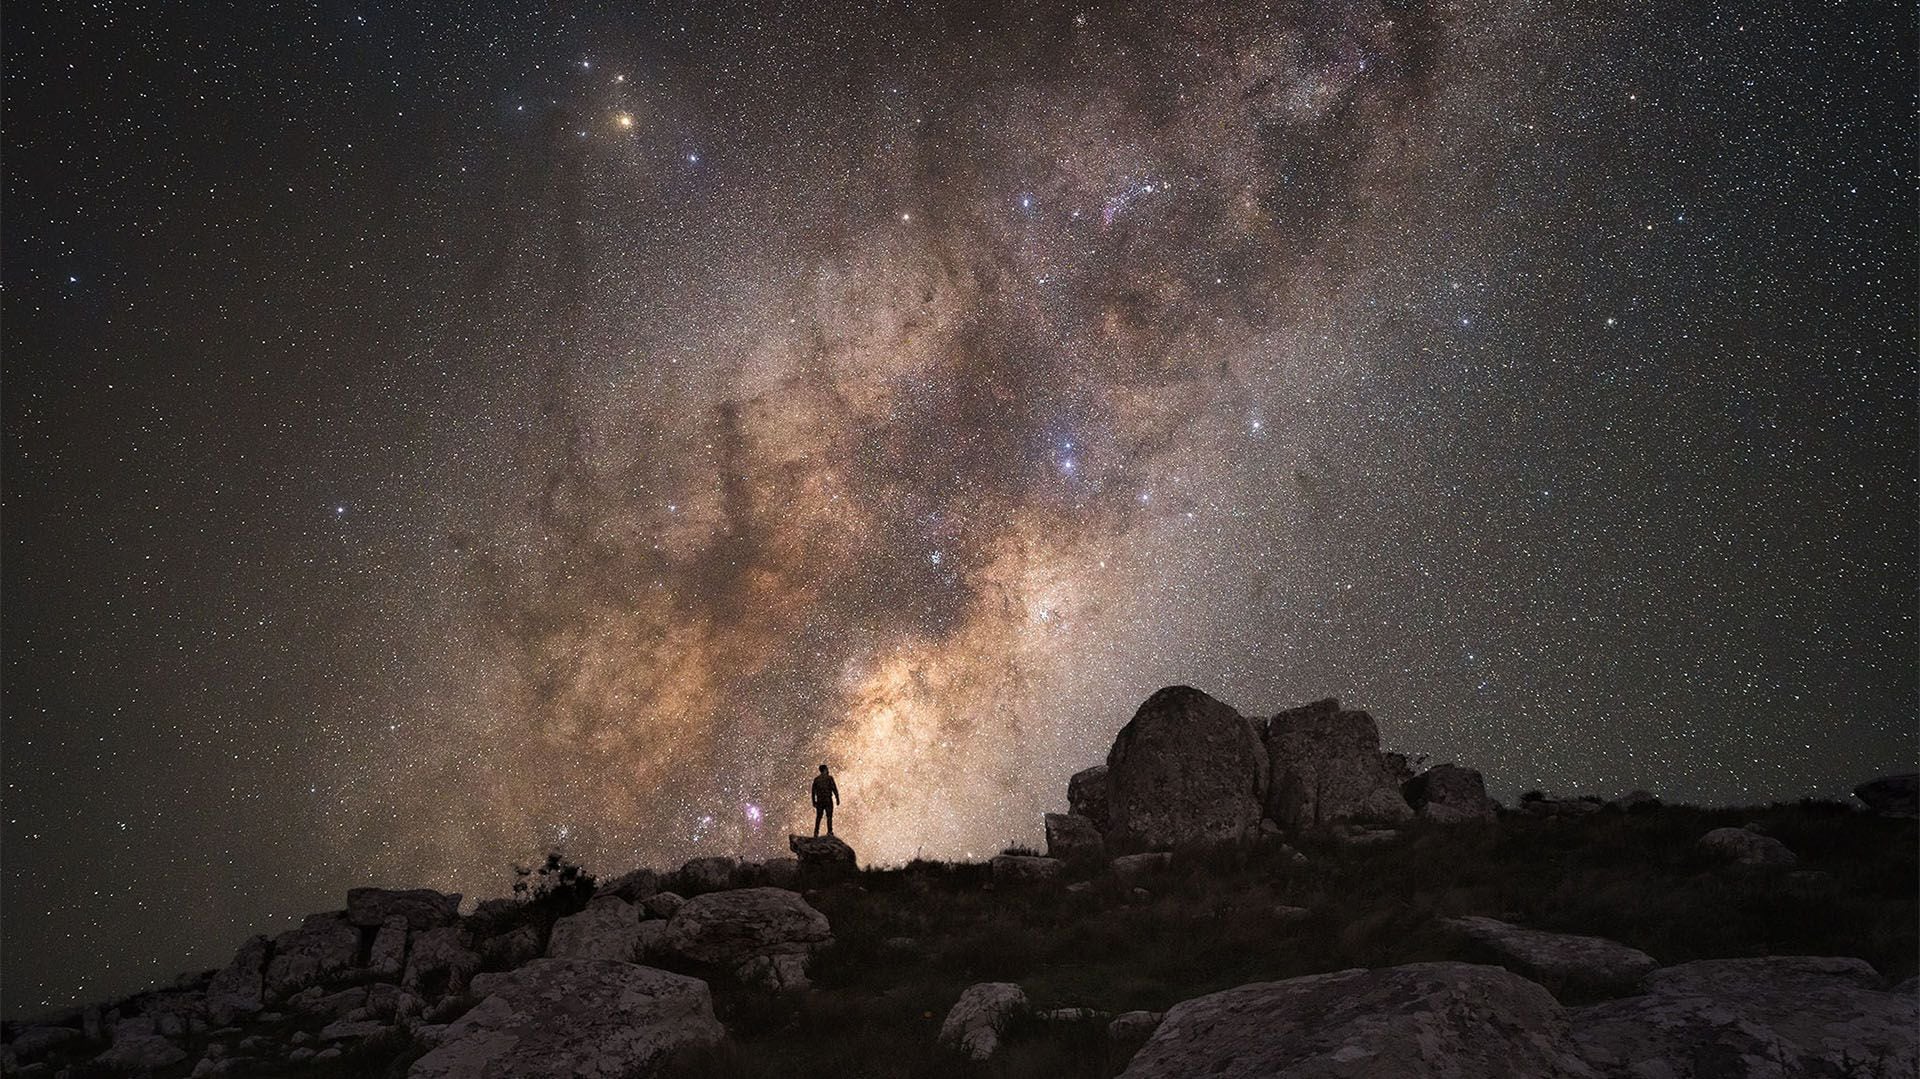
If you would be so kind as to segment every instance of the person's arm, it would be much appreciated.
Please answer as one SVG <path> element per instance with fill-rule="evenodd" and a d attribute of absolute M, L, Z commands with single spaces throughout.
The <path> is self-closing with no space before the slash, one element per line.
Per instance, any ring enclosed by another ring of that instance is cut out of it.
<path fill-rule="evenodd" d="M 833 798 L 836 804 L 840 802 L 840 794 L 837 786 L 837 782 L 830 780 Z"/>

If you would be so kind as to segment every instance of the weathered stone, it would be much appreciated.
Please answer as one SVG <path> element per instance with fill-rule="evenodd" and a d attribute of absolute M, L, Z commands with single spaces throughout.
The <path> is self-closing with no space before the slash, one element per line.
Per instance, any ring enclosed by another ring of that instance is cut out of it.
<path fill-rule="evenodd" d="M 1109 771 L 1107 765 L 1101 764 L 1076 773 L 1069 779 L 1068 800 L 1070 813 L 1091 820 L 1098 831 L 1104 833 L 1109 830 Z"/>
<path fill-rule="evenodd" d="M 549 938 L 546 953 L 549 958 L 574 959 L 608 959 L 631 962 L 637 955 L 640 921 L 635 909 L 617 896 L 597 897 L 584 911 L 556 920 Z"/>
<path fill-rule="evenodd" d="M 657 918 L 670 918 L 687 901 L 677 893 L 667 891 L 648 896 L 640 906 L 647 915 Z"/>
<path fill-rule="evenodd" d="M 1712 830 L 1705 834 L 1698 843 L 1701 849 L 1719 860 L 1737 865 L 1755 867 L 1761 866 L 1772 867 L 1795 865 L 1798 860 L 1794 853 L 1778 840 L 1743 828 L 1724 827 Z"/>
<path fill-rule="evenodd" d="M 542 950 L 540 929 L 536 926 L 528 924 L 489 938 L 482 942 L 478 950 L 485 966 L 498 970 L 516 967 L 540 956 Z"/>
<path fill-rule="evenodd" d="M 1148 852 L 1122 856 L 1112 860 L 1110 868 L 1115 877 L 1123 881 L 1130 881 L 1146 875 L 1163 871 L 1171 865 L 1173 855 L 1169 852 Z"/>
<path fill-rule="evenodd" d="M 476 977 L 472 989 L 485 999 L 446 1028 L 435 1047 L 413 1064 L 409 1079 L 572 1079 L 577 1076 L 643 1077 L 656 1074 L 677 1048 L 716 1045 L 726 1033 L 714 1016 L 708 985 L 696 979 L 613 960 L 574 960 L 538 959 L 515 971 Z"/>
<path fill-rule="evenodd" d="M 1277 713 L 1266 725 L 1265 744 L 1271 779 L 1265 804 L 1267 815 L 1283 827 L 1297 830 L 1351 818 L 1398 820 L 1411 818 L 1412 812 L 1400 795 L 1393 773 L 1381 755 L 1377 725 L 1367 712 L 1341 709 L 1338 701 L 1330 698 Z"/>
<path fill-rule="evenodd" d="M 653 869 L 642 867 L 601 885 L 598 890 L 598 895 L 612 895 L 631 903 L 636 903 L 659 891 L 659 876 Z"/>
<path fill-rule="evenodd" d="M 742 964 L 735 971 L 736 981 L 775 992 L 797 992 L 812 988 L 806 972 L 808 956 L 801 954 L 775 954 L 755 956 Z"/>
<path fill-rule="evenodd" d="M 397 913 L 389 916 L 375 933 L 369 952 L 367 967 L 375 976 L 385 978 L 398 978 L 404 973 L 406 945 L 409 928 L 408 918 L 405 914 Z"/>
<path fill-rule="evenodd" d="M 776 857 L 767 859 L 762 865 L 761 881 L 767 886 L 797 890 L 801 885 L 801 863 L 798 857 Z"/>
<path fill-rule="evenodd" d="M 1920 773 L 1906 773 L 1883 777 L 1863 783 L 1853 789 L 1853 794 L 1875 812 L 1885 816 L 1912 818 L 1920 815 Z"/>
<path fill-rule="evenodd" d="M 391 1028 L 375 1020 L 342 1020 L 330 1023 L 319 1032 L 319 1039 L 323 1042 L 358 1041 L 378 1036 L 387 1033 Z"/>
<path fill-rule="evenodd" d="M 1267 785 L 1267 754 L 1252 726 L 1232 708 L 1198 690 L 1177 685 L 1154 693 L 1119 733 L 1108 756 L 1110 839 L 1117 839 L 1122 847 L 1167 847 L 1190 843 L 1237 841 L 1257 835 Z"/>
<path fill-rule="evenodd" d="M 414 934 L 403 979 L 403 986 L 428 997 L 438 996 L 442 992 L 458 993 L 464 990 L 468 981 L 481 967 L 481 957 L 469 948 L 465 934 L 458 926 L 446 926 Z"/>
<path fill-rule="evenodd" d="M 181 1048 L 157 1032 L 154 1022 L 151 1017 L 137 1017 L 120 1021 L 114 1025 L 110 1047 L 94 1059 L 97 1065 L 130 1072 L 157 1070 L 184 1061 L 187 1055 Z"/>
<path fill-rule="evenodd" d="M 707 893 L 688 900 L 672 916 L 660 943 L 663 950 L 690 960 L 735 970 L 749 959 L 761 955 L 806 953 L 826 943 L 832 936 L 828 919 L 794 892 L 773 888 L 751 888 Z"/>
<path fill-rule="evenodd" d="M 669 921 L 662 919 L 648 919 L 640 922 L 638 928 L 636 951 L 637 961 L 644 962 L 650 957 L 661 954 Z"/>
<path fill-rule="evenodd" d="M 391 1021 L 397 1016 L 402 992 L 397 986 L 385 983 L 377 983 L 367 987 L 365 1010 L 370 1017 Z"/>
<path fill-rule="evenodd" d="M 1692 962 L 1656 970 L 1645 978 L 1646 994 L 1573 1010 L 1574 1037 L 1594 1071 L 1606 1077 L 1834 1077 L 1854 1075 L 1911 1076 L 1920 1068 L 1920 999 L 1879 989 L 1882 981 L 1869 965 L 1855 958 L 1770 957 Z"/>
<path fill-rule="evenodd" d="M 1093 861 L 1104 857 L 1104 838 L 1091 819 L 1077 815 L 1046 813 L 1044 819 L 1048 857 L 1069 861 Z"/>
<path fill-rule="evenodd" d="M 1497 967 L 1452 963 L 1431 963 L 1372 970 L 1353 970 L 1243 986 L 1174 1005 L 1123 1073 L 1124 1079 L 1301 1079 L 1329 1077 L 1418 1076 L 1434 1079 L 1587 1079 L 1592 1075 L 1575 1054 L 1565 1013 L 1543 987 Z"/>
<path fill-rule="evenodd" d="M 300 1009 L 304 1013 L 338 1018 L 365 1006 L 367 998 L 367 989 L 363 986 L 356 986 L 328 995 L 316 997 Z"/>
<path fill-rule="evenodd" d="M 810 882 L 822 883 L 852 876 L 857 870 L 856 854 L 852 848 L 836 836 L 813 837 L 789 835 L 789 848 L 797 858 L 800 876 Z"/>
<path fill-rule="evenodd" d="M 1108 1023 L 1107 1036 L 1111 1066 L 1117 1068 L 1125 1066 L 1147 1042 L 1164 1018 L 1165 1013 L 1139 1010 L 1122 1013 Z"/>
<path fill-rule="evenodd" d="M 686 890 L 693 893 L 723 890 L 730 888 L 737 865 L 736 860 L 730 857 L 711 856 L 692 859 L 685 863 L 676 876 L 677 881 Z"/>
<path fill-rule="evenodd" d="M 1059 881 L 1064 873 L 1065 864 L 1056 858 L 1020 855 L 1000 855 L 990 859 L 992 878 L 996 885 L 1025 886 L 1035 886 Z"/>
<path fill-rule="evenodd" d="M 1450 763 L 1434 766 L 1403 785 L 1404 800 L 1424 819 L 1445 824 L 1479 820 L 1491 821 L 1496 817 L 1496 805 L 1486 793 L 1483 778 L 1479 772 Z"/>
<path fill-rule="evenodd" d="M 1501 960 L 1501 964 L 1547 986 L 1551 991 L 1581 995 L 1617 995 L 1635 991 L 1644 977 L 1658 965 L 1648 954 L 1607 939 L 1522 928 L 1496 919 L 1475 916 L 1446 919 L 1443 924 L 1491 950 Z"/>
<path fill-rule="evenodd" d="M 64 1026 L 30 1026 L 21 1030 L 7 1045 L 21 1061 L 31 1062 L 40 1059 L 59 1046 L 82 1038 L 81 1030 Z"/>
<path fill-rule="evenodd" d="M 264 1005 L 264 972 L 271 943 L 268 937 L 261 935 L 250 938 L 239 950 L 230 964 L 215 974 L 209 983 L 204 997 L 210 1018 L 215 1025 L 226 1025 L 238 1017 L 258 1013 Z"/>
<path fill-rule="evenodd" d="M 457 919 L 461 895 L 443 893 L 430 889 L 395 890 L 376 888 L 355 888 L 348 891 L 346 920 L 356 926 L 371 928 L 383 927 L 391 917 L 404 917 L 407 928 L 417 930 L 431 929 L 450 924 Z"/>
<path fill-rule="evenodd" d="M 1036 1013 L 1036 1018 L 1044 1022 L 1053 1023 L 1079 1023 L 1107 1017 L 1108 1013 L 1103 1013 L 1088 1007 L 1063 1007 Z"/>
<path fill-rule="evenodd" d="M 278 997 L 298 991 L 329 975 L 353 967 L 358 957 L 360 937 L 359 929 L 337 913 L 308 915 L 300 927 L 274 938 L 272 955 L 265 972 L 266 993 Z"/>
<path fill-rule="evenodd" d="M 1011 1021 L 1028 1007 L 1027 996 L 1016 983 L 995 982 L 974 984 L 964 991 L 944 1019 L 938 1037 L 940 1044 L 976 1061 L 985 1061 L 993 1056 Z"/>

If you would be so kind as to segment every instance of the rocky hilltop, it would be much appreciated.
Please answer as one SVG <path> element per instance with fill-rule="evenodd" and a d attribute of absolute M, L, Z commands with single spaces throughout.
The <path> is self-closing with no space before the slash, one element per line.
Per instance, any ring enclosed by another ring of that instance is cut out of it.
<path fill-rule="evenodd" d="M 1511 809 L 1494 803 L 1475 770 L 1446 763 L 1415 773 L 1404 756 L 1382 750 L 1373 717 L 1329 698 L 1254 719 L 1191 687 L 1168 687 L 1144 702 L 1100 763 L 1070 778 L 1063 812 L 1045 816 L 1046 852 L 1010 850 L 983 866 L 930 863 L 865 871 L 839 839 L 790 837 L 791 857 L 751 863 L 713 857 L 599 881 L 554 856 L 516 897 L 476 903 L 430 890 L 352 889 L 343 909 L 309 915 L 297 929 L 245 941 L 225 967 L 119 1001 L 5 1025 L 0 1069 L 18 1077 L 344 1075 L 432 1077 L 870 1075 L 1579 1077 L 1913 1076 L 1920 1067 L 1920 953 L 1915 776 L 1885 777 L 1858 788 L 1859 808 L 1824 802 L 1727 811 L 1665 805 L 1642 791 L 1621 799 L 1528 797 Z"/>

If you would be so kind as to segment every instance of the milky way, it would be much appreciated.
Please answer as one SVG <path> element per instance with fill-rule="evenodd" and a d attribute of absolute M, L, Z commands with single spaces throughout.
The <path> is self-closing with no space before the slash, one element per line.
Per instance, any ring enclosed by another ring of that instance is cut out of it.
<path fill-rule="evenodd" d="M 807 826 L 805 783 L 822 760 L 840 776 L 842 833 L 872 862 L 984 856 L 1038 838 L 1039 819 L 1154 688 L 1190 682 L 1255 715 L 1328 694 L 1374 711 L 1392 747 L 1478 765 L 1503 797 L 1529 787 L 1729 802 L 1826 795 L 1913 760 L 1913 28 L 1700 12 L 1354 3 L 1329 5 L 756 10 L 256 15 L 238 29 L 70 14 L 12 33 L 9 110 L 51 122 L 11 133 L 8 277 L 7 939 L 9 1000 L 58 1001 L 217 961 L 241 938 L 371 881 L 499 892 L 509 864 L 555 845 L 604 873 L 716 853 L 766 857 Z"/>

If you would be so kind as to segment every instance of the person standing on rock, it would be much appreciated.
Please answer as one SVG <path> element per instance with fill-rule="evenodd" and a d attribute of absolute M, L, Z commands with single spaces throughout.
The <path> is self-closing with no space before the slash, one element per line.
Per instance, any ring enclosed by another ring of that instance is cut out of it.
<path fill-rule="evenodd" d="M 833 836 L 833 816 L 834 806 L 840 796 L 834 779 L 829 772 L 828 765 L 823 763 L 812 783 L 811 794 L 813 804 L 816 810 L 816 817 L 813 835 L 818 838 L 820 831 L 820 824 L 824 815 L 828 836 Z"/>

